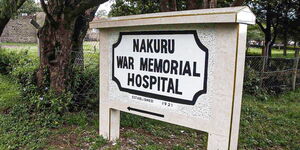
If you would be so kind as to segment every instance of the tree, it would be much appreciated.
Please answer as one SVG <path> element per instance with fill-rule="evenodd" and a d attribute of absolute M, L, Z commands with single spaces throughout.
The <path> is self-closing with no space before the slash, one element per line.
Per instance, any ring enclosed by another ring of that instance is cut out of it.
<path fill-rule="evenodd" d="M 33 14 L 37 12 L 42 11 L 41 7 L 36 3 L 35 2 L 34 0 L 27 0 L 18 11 L 18 14 L 25 13 L 29 15 Z"/>
<path fill-rule="evenodd" d="M 173 11 L 177 11 L 177 5 L 176 0 L 160 0 L 160 11 L 162 12 Z"/>
<path fill-rule="evenodd" d="M 160 12 L 160 5 L 159 0 L 143 1 L 145 0 L 116 0 L 114 4 L 111 7 L 111 11 L 109 12 L 109 16 L 118 16 L 133 15 L 140 14 L 151 13 Z"/>
<path fill-rule="evenodd" d="M 224 0 L 220 1 L 214 0 L 203 0 L 205 1 L 199 0 L 153 0 L 149 1 L 141 0 L 116 0 L 114 4 L 110 7 L 112 8 L 109 14 L 109 16 L 123 16 L 128 15 L 143 14 L 147 13 L 164 12 L 168 11 L 185 10 L 200 9 L 205 7 L 209 8 L 220 7 L 228 7 L 235 3 L 235 6 L 244 2 L 244 0 Z M 240 2 L 235 2 L 238 1 Z"/>
<path fill-rule="evenodd" d="M 4 29 L 6 25 L 13 16 L 17 14 L 18 9 L 23 5 L 26 0 L 0 0 L 0 36 L 1 36 Z"/>
<path fill-rule="evenodd" d="M 283 3 L 279 0 L 274 1 L 258 0 L 248 0 L 248 5 L 256 15 L 257 18 L 256 22 L 264 34 L 265 37 L 264 42 L 264 46 L 263 55 L 271 57 L 271 49 L 278 35 L 278 28 L 282 17 Z"/>
<path fill-rule="evenodd" d="M 217 0 L 203 0 L 203 3 L 202 8 L 205 9 L 212 8 L 216 8 L 217 6 Z"/>
<path fill-rule="evenodd" d="M 44 0 L 40 0 L 42 8 L 46 15 L 44 26 L 40 28 L 38 32 L 38 36 L 40 40 L 41 51 L 40 60 L 40 66 L 37 72 L 37 82 L 39 87 L 49 86 L 54 91 L 59 94 L 67 90 L 70 86 L 70 76 L 73 72 L 72 68 L 74 64 L 77 53 L 82 53 L 83 40 L 85 36 L 89 26 L 89 22 L 94 18 L 96 12 L 99 5 L 107 1 L 108 0 L 74 0 L 70 1 L 62 0 L 50 0 L 46 1 Z"/>

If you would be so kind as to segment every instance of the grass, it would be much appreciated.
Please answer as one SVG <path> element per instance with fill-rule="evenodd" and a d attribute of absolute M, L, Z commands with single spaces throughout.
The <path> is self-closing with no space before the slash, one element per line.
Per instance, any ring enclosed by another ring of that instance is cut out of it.
<path fill-rule="evenodd" d="M 295 51 L 291 49 L 288 49 L 287 52 L 287 56 L 284 56 L 283 53 L 283 49 L 279 50 L 281 49 L 272 49 L 272 57 L 276 57 L 283 58 L 281 57 L 288 58 L 293 58 L 295 53 Z M 254 55 L 261 56 L 262 54 L 262 49 L 260 48 L 249 48 L 248 52 L 246 53 L 249 55 Z"/>
<path fill-rule="evenodd" d="M 258 101 L 255 97 L 249 96 L 244 96 L 242 110 L 241 120 L 240 141 L 240 149 L 286 149 L 295 150 L 300 148 L 300 132 L 300 89 L 296 90 L 298 91 L 286 93 L 282 95 L 276 97 L 272 97 L 266 101 Z"/>
<path fill-rule="evenodd" d="M 12 81 L 7 77 L 3 75 L 0 74 L 0 108 L 0 112 L 2 112 L 15 105 L 19 103 L 20 95 L 19 88 L 18 84 L 17 84 Z"/>
<path fill-rule="evenodd" d="M 207 133 L 142 117 L 125 113 L 121 113 L 121 136 L 119 140 L 115 142 L 109 142 L 102 137 L 98 135 L 99 117 L 98 110 L 93 110 L 68 113 L 61 115 L 46 112 L 32 113 L 29 104 L 24 100 L 20 94 L 22 89 L 8 76 L 0 75 L 0 150 L 13 149 L 97 149 L 142 149 L 147 150 L 170 149 L 174 150 L 197 149 L 205 149 L 207 141 Z M 270 150 L 279 149 L 296 150 L 300 149 L 300 88 L 298 90 L 262 100 L 250 95 L 245 95 L 243 99 L 240 132 L 239 149 L 262 149 Z M 29 50 L 33 57 L 37 56 L 35 51 Z M 13 46 L 10 50 L 21 50 Z M 92 48 L 93 44 L 86 46 Z M 86 51 L 85 56 L 89 55 Z"/>
<path fill-rule="evenodd" d="M 5 76 L 1 75 L 0 78 L 0 95 L 1 99 L 0 104 L 1 107 L 9 108 L 8 112 L 0 112 L 0 149 L 83 149 L 136 149 L 151 150 L 170 149 L 174 150 L 197 149 L 205 149 L 207 140 L 207 134 L 203 132 L 142 117 L 125 113 L 121 113 L 121 138 L 115 142 L 109 142 L 102 137 L 98 135 L 98 114 L 96 113 L 83 111 L 75 113 L 68 113 L 61 116 L 46 113 L 30 114 L 29 109 L 25 102 L 19 103 L 20 97 L 18 90 L 19 86 Z M 300 129 L 300 88 L 296 91 L 287 93 L 276 97 L 271 97 L 266 100 L 259 100 L 253 96 L 245 95 L 243 99 L 240 133 L 239 149 L 262 149 L 270 150 L 279 149 L 296 150 L 300 148 L 300 137 L 299 133 Z"/>
<path fill-rule="evenodd" d="M 36 43 L 0 43 L 0 47 L 5 50 L 10 51 L 17 52 L 26 51 L 30 57 L 34 58 L 38 58 L 38 48 Z M 99 58 L 98 51 L 99 53 L 99 46 L 98 42 L 92 41 L 85 41 L 83 44 L 85 63 L 85 64 L 89 65 L 94 64 L 98 64 Z"/>

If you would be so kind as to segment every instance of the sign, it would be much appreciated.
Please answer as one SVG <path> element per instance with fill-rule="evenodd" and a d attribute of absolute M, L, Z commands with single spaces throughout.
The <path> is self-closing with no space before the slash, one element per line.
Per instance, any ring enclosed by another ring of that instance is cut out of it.
<path fill-rule="evenodd" d="M 207 92 L 207 80 L 208 50 L 200 41 L 195 30 L 188 31 L 164 31 L 126 32 L 121 32 L 119 39 L 113 46 L 113 62 L 112 66 L 113 70 L 112 75 L 112 79 L 118 86 L 121 91 L 127 92 L 133 94 L 159 99 L 166 101 L 183 104 L 194 105 L 198 98 L 198 97 Z"/>
<path fill-rule="evenodd" d="M 208 150 L 236 150 L 238 143 L 239 127 L 243 82 L 247 29 L 247 24 L 255 24 L 255 17 L 248 7 L 231 7 L 229 8 L 207 9 L 187 11 L 168 12 L 118 17 L 93 21 L 89 26 L 100 29 L 100 116 L 100 135 L 110 140 L 117 140 L 120 135 L 120 111 L 125 112 L 174 124 L 203 131 L 208 133 Z"/>

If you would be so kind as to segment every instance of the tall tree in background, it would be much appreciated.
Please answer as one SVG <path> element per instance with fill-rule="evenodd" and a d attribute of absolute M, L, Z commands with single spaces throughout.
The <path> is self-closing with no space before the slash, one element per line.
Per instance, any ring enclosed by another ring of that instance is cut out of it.
<path fill-rule="evenodd" d="M 162 12 L 181 10 L 190 10 L 195 9 L 208 8 L 223 7 L 238 6 L 242 5 L 245 0 L 221 0 L 223 1 L 212 0 L 161 0 L 116 0 L 112 7 L 111 11 L 109 12 L 109 16 L 121 16 L 139 14 Z"/>
<path fill-rule="evenodd" d="M 266 56 L 270 56 L 271 58 L 271 49 L 276 40 L 276 39 L 278 35 L 278 29 L 280 22 L 282 18 L 283 8 L 283 4 L 281 0 L 268 1 L 266 0 L 248 0 L 248 5 L 256 15 L 257 19 L 256 22 L 264 34 L 265 37 L 264 42 L 263 55 Z"/>
<path fill-rule="evenodd" d="M 141 0 L 115 0 L 115 2 L 111 7 L 111 11 L 109 12 L 109 16 L 117 16 L 134 15 L 139 14 L 152 13 L 159 12 L 160 10 L 160 5 L 159 0 L 153 0 L 149 1 Z"/>
<path fill-rule="evenodd" d="M 85 36 L 89 26 L 89 22 L 93 19 L 96 11 L 99 5 L 107 1 L 108 0 L 50 0 L 46 1 L 44 0 L 40 0 L 41 5 L 46 15 L 45 22 L 42 28 L 38 30 L 38 35 L 40 40 L 41 52 L 40 61 L 40 65 L 39 69 L 37 73 L 37 79 L 39 87 L 46 86 L 50 86 L 50 88 L 58 93 L 62 93 L 70 87 L 70 76 L 72 73 L 72 67 L 74 63 L 77 52 L 82 52 L 83 40 Z M 49 83 L 44 81 L 51 81 Z"/>
<path fill-rule="evenodd" d="M 26 1 L 22 6 L 22 7 L 18 9 L 18 14 L 26 13 L 27 15 L 31 15 L 36 13 L 37 12 L 41 12 L 42 10 L 39 4 L 34 1 L 36 0 L 26 0 Z"/>
<path fill-rule="evenodd" d="M 205 9 L 212 8 L 216 8 L 217 6 L 217 0 L 203 0 L 202 8 Z"/>
<path fill-rule="evenodd" d="M 13 16 L 17 14 L 18 9 L 23 5 L 26 0 L 0 0 L 0 36 L 1 36 L 4 29 L 6 25 Z"/>
<path fill-rule="evenodd" d="M 160 10 L 162 12 L 173 11 L 177 11 L 177 5 L 176 0 L 160 0 L 160 7 L 161 5 Z"/>

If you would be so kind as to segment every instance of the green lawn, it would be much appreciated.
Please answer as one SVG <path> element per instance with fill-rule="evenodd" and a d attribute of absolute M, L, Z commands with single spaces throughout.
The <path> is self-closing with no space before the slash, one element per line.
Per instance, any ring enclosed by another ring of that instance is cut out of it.
<path fill-rule="evenodd" d="M 124 113 L 121 116 L 121 139 L 114 143 L 111 143 L 98 136 L 98 115 L 97 110 L 87 112 L 83 111 L 75 113 L 68 113 L 61 116 L 45 112 L 31 114 L 29 110 L 30 107 L 23 101 L 18 91 L 21 90 L 8 76 L 0 75 L 0 105 L 2 109 L 0 112 L 0 149 L 39 149 L 43 148 L 48 149 L 96 149 L 100 148 L 107 149 L 141 149 L 148 150 L 171 149 L 175 150 L 196 149 L 205 149 L 207 140 L 207 134 L 202 132 L 158 121 Z M 245 95 L 243 99 L 240 132 L 239 149 L 243 149 L 286 150 L 296 150 L 300 148 L 300 88 L 296 91 L 283 94 L 276 97 L 271 97 L 263 101 L 251 96 Z"/>
<path fill-rule="evenodd" d="M 5 76 L 0 74 L 0 112 L 2 112 L 15 105 L 19 103 L 20 94 L 19 89 L 19 88 L 18 84 L 14 83 L 12 80 Z"/>
<path fill-rule="evenodd" d="M 287 56 L 284 56 L 283 53 L 283 49 L 279 50 L 281 49 L 272 49 L 272 57 L 279 57 L 292 58 L 294 57 L 295 51 L 291 49 L 288 49 L 287 52 Z M 262 54 L 262 49 L 260 48 L 249 48 L 249 49 L 247 53 L 249 55 L 254 55 L 261 56 Z"/>

